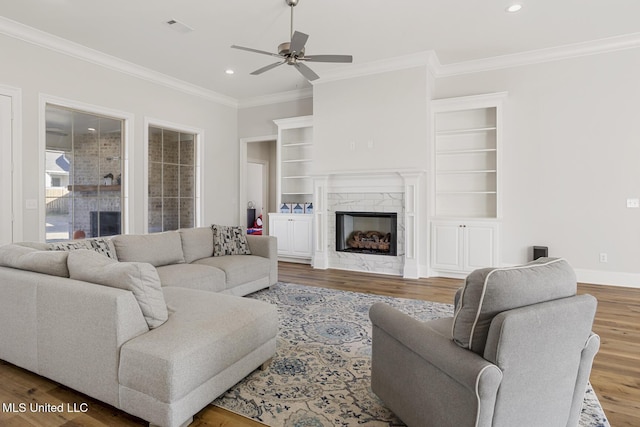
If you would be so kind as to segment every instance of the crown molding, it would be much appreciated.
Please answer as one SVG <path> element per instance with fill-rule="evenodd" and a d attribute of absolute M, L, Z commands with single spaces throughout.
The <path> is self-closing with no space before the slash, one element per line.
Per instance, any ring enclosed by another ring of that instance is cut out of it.
<path fill-rule="evenodd" d="M 543 49 L 535 50 L 519 53 L 443 65 L 435 56 L 430 63 L 431 70 L 436 78 L 481 72 L 529 65 L 584 56 L 593 55 L 640 47 L 640 32 L 625 35 Z"/>
<path fill-rule="evenodd" d="M 311 88 L 289 91 L 243 99 L 238 101 L 238 108 L 247 108 L 266 105 L 300 100 L 313 97 L 313 89 Z"/>
<path fill-rule="evenodd" d="M 187 82 L 166 75 L 118 58 L 48 33 L 0 16 L 0 33 L 14 38 L 104 67 L 173 89 L 231 107 L 237 108 L 239 102 L 235 99 Z"/>
<path fill-rule="evenodd" d="M 313 86 L 336 81 L 360 77 L 382 73 L 400 70 L 428 65 L 433 61 L 432 57 L 436 54 L 432 51 L 422 51 L 412 54 L 401 56 L 375 61 L 359 64 L 355 64 L 347 68 L 341 69 L 336 69 L 325 72 L 321 78 L 313 82 Z"/>

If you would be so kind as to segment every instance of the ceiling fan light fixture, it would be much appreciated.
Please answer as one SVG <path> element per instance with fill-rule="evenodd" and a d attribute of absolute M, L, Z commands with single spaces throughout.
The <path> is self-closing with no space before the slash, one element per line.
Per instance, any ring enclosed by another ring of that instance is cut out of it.
<path fill-rule="evenodd" d="M 284 64 L 292 65 L 309 81 L 317 80 L 320 77 L 306 65 L 303 63 L 304 61 L 319 62 L 342 63 L 350 63 L 354 60 L 351 55 L 312 55 L 306 56 L 305 51 L 305 45 L 310 35 L 301 32 L 293 30 L 293 8 L 298 4 L 299 0 L 284 0 L 291 10 L 291 35 L 290 40 L 278 45 L 278 52 L 277 54 L 262 50 L 236 45 L 232 45 L 231 48 L 243 50 L 279 58 L 279 61 L 260 68 L 250 73 L 252 75 L 258 75 Z"/>

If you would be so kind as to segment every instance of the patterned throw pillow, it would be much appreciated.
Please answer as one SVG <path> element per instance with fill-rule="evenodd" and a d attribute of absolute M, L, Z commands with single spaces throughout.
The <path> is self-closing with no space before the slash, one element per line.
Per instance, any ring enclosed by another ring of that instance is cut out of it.
<path fill-rule="evenodd" d="M 239 226 L 227 226 L 212 224 L 214 249 L 214 256 L 235 255 L 251 255 L 246 236 L 246 228 Z"/>
<path fill-rule="evenodd" d="M 112 259 L 118 260 L 114 244 L 109 238 L 93 238 L 89 239 L 77 240 L 70 241 L 49 243 L 49 250 L 70 251 L 81 249 L 87 249 L 92 250 L 105 256 Z"/>

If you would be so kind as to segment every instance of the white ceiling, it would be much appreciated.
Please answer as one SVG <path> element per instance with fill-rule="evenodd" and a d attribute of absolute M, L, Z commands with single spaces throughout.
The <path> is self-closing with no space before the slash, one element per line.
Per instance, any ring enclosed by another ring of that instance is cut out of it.
<path fill-rule="evenodd" d="M 284 0 L 0 0 L 0 14 L 9 19 L 232 98 L 241 100 L 312 87 L 292 66 L 282 66 L 258 76 L 250 76 L 249 72 L 274 62 L 275 58 L 229 48 L 233 44 L 276 52 L 278 44 L 289 39 L 290 11 Z M 308 64 L 321 76 L 325 73 L 378 61 L 434 50 L 442 65 L 602 39 L 640 32 L 640 0 L 522 0 L 523 10 L 514 14 L 505 13 L 505 8 L 516 0 L 407 0 L 403 1 L 361 0 L 301 0 L 294 11 L 294 28 L 310 35 L 306 50 L 308 55 L 327 54 L 352 54 L 355 64 Z M 172 18 L 194 28 L 193 33 L 179 34 L 164 23 Z M 227 67 L 236 70 L 234 75 L 224 74 Z"/>

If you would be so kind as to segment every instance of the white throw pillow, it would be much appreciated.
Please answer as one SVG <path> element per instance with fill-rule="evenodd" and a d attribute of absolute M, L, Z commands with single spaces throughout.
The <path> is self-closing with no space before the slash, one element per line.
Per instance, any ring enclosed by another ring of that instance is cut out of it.
<path fill-rule="evenodd" d="M 168 319 L 168 313 L 160 281 L 155 267 L 148 263 L 132 262 L 118 262 L 104 256 L 92 250 L 80 249 L 69 252 L 67 261 L 70 278 L 131 291 L 134 295 L 142 311 L 144 317 L 150 329 L 158 327 Z"/>

